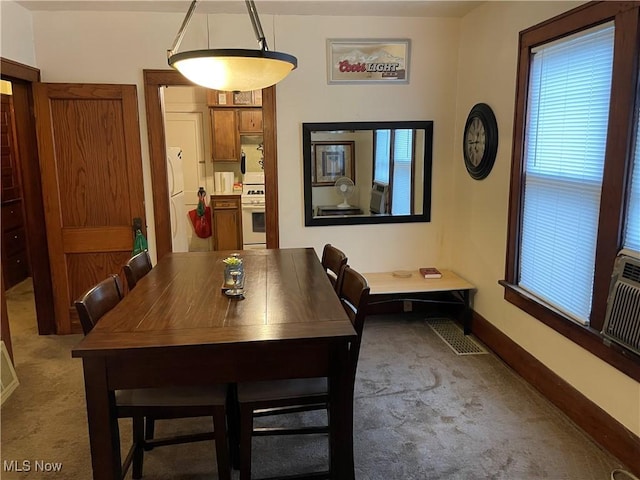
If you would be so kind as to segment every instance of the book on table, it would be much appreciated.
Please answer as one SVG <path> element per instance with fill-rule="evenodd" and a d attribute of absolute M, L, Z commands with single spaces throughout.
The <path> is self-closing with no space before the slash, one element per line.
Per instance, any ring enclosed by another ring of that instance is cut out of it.
<path fill-rule="evenodd" d="M 426 279 L 432 279 L 441 278 L 442 274 L 437 268 L 433 267 L 423 267 L 419 269 L 420 274 Z"/>

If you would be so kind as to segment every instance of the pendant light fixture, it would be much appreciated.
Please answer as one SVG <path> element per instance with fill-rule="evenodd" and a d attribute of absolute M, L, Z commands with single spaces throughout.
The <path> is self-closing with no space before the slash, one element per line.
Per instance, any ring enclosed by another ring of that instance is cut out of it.
<path fill-rule="evenodd" d="M 245 0 L 250 18 L 260 50 L 244 49 L 212 49 L 188 51 L 176 54 L 196 6 L 197 0 L 193 0 L 173 44 L 172 48 L 167 52 L 169 65 L 177 70 L 190 81 L 207 88 L 225 91 L 246 91 L 263 89 L 277 83 L 285 78 L 291 71 L 297 67 L 297 58 L 291 55 L 268 50 L 267 44 L 253 0 Z"/>

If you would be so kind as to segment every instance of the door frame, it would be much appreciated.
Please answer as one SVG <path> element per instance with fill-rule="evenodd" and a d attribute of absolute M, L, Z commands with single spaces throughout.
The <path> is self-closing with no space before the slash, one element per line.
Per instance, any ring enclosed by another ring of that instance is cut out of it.
<path fill-rule="evenodd" d="M 21 175 L 23 208 L 25 216 L 26 238 L 33 283 L 38 333 L 44 335 L 57 333 L 54 308 L 53 291 L 47 242 L 41 180 L 34 112 L 33 84 L 40 81 L 40 70 L 33 67 L 0 57 L 0 77 L 12 83 L 14 105 L 18 143 L 21 161 Z"/>
<path fill-rule="evenodd" d="M 171 86 L 196 86 L 175 70 L 143 70 L 144 80 L 144 89 L 153 199 L 154 222 L 156 241 L 156 254 L 158 260 L 171 251 L 171 229 L 169 215 L 169 195 L 167 181 L 166 154 L 166 143 L 163 117 L 164 103 L 162 87 Z M 264 154 L 264 171 L 265 175 L 267 248 L 279 248 L 279 235 L 277 174 L 275 86 L 263 90 L 262 98 Z"/>

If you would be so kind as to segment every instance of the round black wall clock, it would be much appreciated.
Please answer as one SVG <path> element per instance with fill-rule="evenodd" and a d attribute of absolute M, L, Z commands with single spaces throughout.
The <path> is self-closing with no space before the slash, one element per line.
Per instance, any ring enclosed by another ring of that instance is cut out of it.
<path fill-rule="evenodd" d="M 495 116 L 491 108 L 486 103 L 479 103 L 472 108 L 469 114 L 465 125 L 463 137 L 463 152 L 465 165 L 468 172 L 471 177 L 477 180 L 484 179 L 490 172 L 494 164 L 497 152 L 498 142 L 498 129 Z"/>

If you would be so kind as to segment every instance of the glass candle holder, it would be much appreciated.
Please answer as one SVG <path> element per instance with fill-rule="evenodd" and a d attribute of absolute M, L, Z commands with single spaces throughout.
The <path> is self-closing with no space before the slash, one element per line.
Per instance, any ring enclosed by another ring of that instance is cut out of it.
<path fill-rule="evenodd" d="M 245 277 L 244 266 L 241 258 L 236 253 L 235 255 L 228 257 L 224 260 L 225 265 L 224 276 L 224 283 L 225 293 L 230 296 L 241 296 L 244 291 L 244 281 Z"/>

